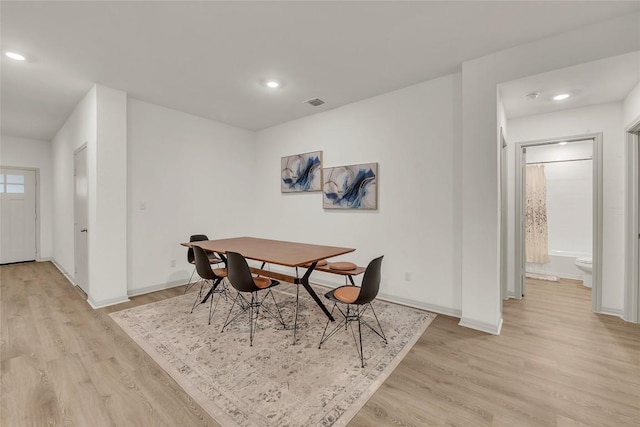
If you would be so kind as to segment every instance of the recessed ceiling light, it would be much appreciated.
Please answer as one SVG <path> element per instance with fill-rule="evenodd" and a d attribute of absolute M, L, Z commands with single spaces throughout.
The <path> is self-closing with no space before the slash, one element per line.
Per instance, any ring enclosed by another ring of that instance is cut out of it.
<path fill-rule="evenodd" d="M 4 54 L 8 57 L 15 60 L 22 61 L 26 60 L 26 57 L 23 55 L 16 52 L 8 51 Z"/>
<path fill-rule="evenodd" d="M 280 87 L 280 82 L 279 82 L 275 80 L 269 80 L 267 81 L 266 81 L 265 85 L 270 88 L 274 89 Z"/>
<path fill-rule="evenodd" d="M 567 143 L 567 141 L 561 141 L 563 142 L 559 142 L 558 145 L 566 145 Z"/>
<path fill-rule="evenodd" d="M 525 97 L 526 98 L 530 100 L 535 100 L 540 96 L 540 92 L 536 92 L 531 92 L 526 94 Z"/>
<path fill-rule="evenodd" d="M 563 93 L 565 94 L 560 94 L 553 97 L 553 100 L 558 101 L 564 100 L 569 98 L 571 95 L 568 93 Z"/>

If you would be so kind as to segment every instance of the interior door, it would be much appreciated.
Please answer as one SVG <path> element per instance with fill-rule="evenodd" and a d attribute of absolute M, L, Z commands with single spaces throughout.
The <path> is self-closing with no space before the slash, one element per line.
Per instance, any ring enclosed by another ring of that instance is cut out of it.
<path fill-rule="evenodd" d="M 86 145 L 74 153 L 74 255 L 75 267 L 74 282 L 78 286 L 86 293 L 88 293 L 88 192 Z"/>
<path fill-rule="evenodd" d="M 36 260 L 37 253 L 36 242 L 36 170 L 1 168 L 0 173 L 0 182 L 1 206 L 0 210 L 1 220 L 1 241 L 0 264 L 10 263 Z"/>

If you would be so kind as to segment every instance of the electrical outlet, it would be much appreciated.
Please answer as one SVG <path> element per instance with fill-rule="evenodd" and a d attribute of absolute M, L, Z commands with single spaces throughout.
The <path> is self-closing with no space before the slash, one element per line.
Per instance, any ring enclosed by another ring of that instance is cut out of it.
<path fill-rule="evenodd" d="M 176 260 L 171 260 L 170 266 L 173 268 L 177 267 L 176 266 Z"/>
<path fill-rule="evenodd" d="M 410 282 L 412 278 L 412 276 L 411 272 L 405 272 L 405 281 Z"/>

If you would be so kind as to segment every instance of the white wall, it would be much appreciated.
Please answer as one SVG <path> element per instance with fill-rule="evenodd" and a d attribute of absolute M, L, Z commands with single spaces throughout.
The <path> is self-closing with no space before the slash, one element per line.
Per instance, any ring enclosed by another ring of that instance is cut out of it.
<path fill-rule="evenodd" d="M 127 96 L 125 92 L 98 85 L 96 85 L 97 132 L 94 158 L 88 151 L 89 187 L 89 302 L 96 307 L 127 300 Z"/>
<path fill-rule="evenodd" d="M 255 235 L 254 218 L 265 210 L 255 198 L 256 163 L 263 161 L 255 156 L 254 133 L 134 99 L 128 99 L 128 270 L 129 295 L 139 294 L 186 282 L 194 268 L 186 262 L 186 249 L 178 244 L 189 240 L 191 234 L 207 234 L 209 238 L 220 238 Z M 275 176 L 276 185 L 278 173 L 276 167 Z"/>
<path fill-rule="evenodd" d="M 625 128 L 631 125 L 640 120 L 640 82 L 626 97 L 623 104 L 624 116 L 624 122 Z M 639 65 L 639 71 L 640 69 L 640 63 Z"/>
<path fill-rule="evenodd" d="M 640 49 L 640 30 L 638 26 L 639 14 L 625 16 L 554 36 L 463 63 L 462 68 L 463 105 L 462 186 L 463 190 L 462 231 L 463 244 L 462 287 L 462 309 L 463 317 L 460 324 L 495 333 L 499 332 L 502 323 L 499 278 L 499 225 L 498 144 L 496 140 L 498 121 L 496 107 L 497 99 L 496 86 L 500 83 L 544 72 L 630 52 Z"/>
<path fill-rule="evenodd" d="M 73 279 L 75 274 L 74 243 L 74 151 L 87 143 L 88 213 L 88 249 L 89 269 L 88 300 L 94 308 L 126 300 L 126 201 L 126 93 L 95 85 L 79 103 L 52 141 L 53 191 L 53 221 L 54 261 Z"/>
<path fill-rule="evenodd" d="M 625 145 L 623 121 L 623 102 L 617 102 L 509 120 L 509 143 L 511 147 L 510 155 L 514 157 L 513 143 L 594 133 L 603 132 L 603 254 L 602 277 L 602 312 L 620 313 L 624 306 L 624 231 Z M 510 198 L 510 217 L 514 214 L 514 188 L 509 190 Z M 510 275 L 509 289 L 513 291 L 513 274 Z M 508 242 L 513 249 L 513 228 Z M 510 176 L 514 176 L 513 166 L 510 170 Z M 515 165 L 515 159 L 509 165 Z"/>
<path fill-rule="evenodd" d="M 342 257 L 364 266 L 376 256 L 384 255 L 381 293 L 388 297 L 460 316 L 460 293 L 459 155 L 460 139 L 460 74 L 454 74 L 274 127 L 257 133 L 256 157 L 256 233 L 263 237 L 357 248 L 355 252 Z M 280 193 L 279 173 L 281 157 L 322 149 L 324 167 L 373 162 L 379 162 L 379 208 L 375 211 L 345 211 L 323 210 L 321 193 Z M 340 278 L 325 274 L 319 278 L 337 285 L 343 283 Z M 405 281 L 405 272 L 410 272 L 411 280 Z"/>
<path fill-rule="evenodd" d="M 53 258 L 52 197 L 52 144 L 48 141 L 21 138 L 2 134 L 0 148 L 0 165 L 7 167 L 37 168 L 39 172 L 39 207 L 38 211 L 39 223 L 39 240 L 37 250 L 38 260 L 45 260 Z"/>
<path fill-rule="evenodd" d="M 52 141 L 53 193 L 53 256 L 58 266 L 64 270 L 72 280 L 75 273 L 74 250 L 74 150 L 87 143 L 88 175 L 89 182 L 95 182 L 95 160 L 92 167 L 89 159 L 95 159 L 96 153 L 97 127 L 97 104 L 96 89 L 95 85 L 79 103 Z"/>

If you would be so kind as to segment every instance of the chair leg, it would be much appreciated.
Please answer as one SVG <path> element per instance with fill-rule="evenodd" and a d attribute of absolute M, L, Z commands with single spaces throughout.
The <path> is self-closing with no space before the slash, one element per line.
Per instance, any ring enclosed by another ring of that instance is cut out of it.
<path fill-rule="evenodd" d="M 380 332 L 380 333 L 377 334 L 384 340 L 385 344 L 388 344 L 387 340 L 378 318 L 373 308 L 373 307 L 372 303 L 369 303 L 369 307 L 373 313 L 379 328 Z M 376 332 L 374 328 L 374 332 L 378 333 Z"/>
<path fill-rule="evenodd" d="M 185 285 L 185 289 L 183 293 L 183 294 L 187 294 L 186 293 L 191 286 L 193 286 L 192 282 L 193 276 L 194 275 L 196 270 L 194 266 L 194 268 L 192 272 L 189 280 L 186 286 Z"/>
<path fill-rule="evenodd" d="M 327 333 L 328 326 L 330 321 L 328 320 L 325 326 L 318 348 L 320 349 L 323 344 L 345 326 L 344 329 L 351 329 L 351 333 L 355 343 L 357 352 L 361 362 L 361 367 L 364 368 L 364 356 L 363 347 L 362 328 L 363 324 L 369 328 L 384 340 L 387 345 L 387 340 L 382 329 L 378 318 L 371 304 L 367 305 L 362 308 L 358 305 L 351 306 L 351 304 L 347 304 L 345 312 L 335 302 L 331 311 L 332 316 L 336 306 L 344 318 L 331 332 Z M 380 331 L 378 331 L 370 325 L 362 317 L 364 313 L 369 307 L 372 310 Z M 357 321 L 358 325 L 357 337 L 353 323 Z"/>
<path fill-rule="evenodd" d="M 201 279 L 201 285 L 198 294 L 195 299 L 191 310 L 190 313 L 193 313 L 194 308 L 196 307 L 201 300 L 203 293 L 203 291 L 209 281 L 207 280 Z"/>
<path fill-rule="evenodd" d="M 234 300 L 231 308 L 226 318 L 221 332 L 224 332 L 225 328 L 239 317 L 239 316 L 247 311 L 249 324 L 250 346 L 252 346 L 257 328 L 261 307 L 268 314 L 283 325 L 285 329 L 286 325 L 273 294 L 271 295 L 276 308 L 277 315 L 272 312 L 267 306 L 263 305 L 264 300 L 268 298 L 268 293 L 272 293 L 269 289 L 261 301 L 257 292 L 251 292 L 251 299 L 249 300 L 245 299 L 243 295 L 239 292 Z M 230 318 L 236 304 L 241 308 L 231 320 Z"/>
<path fill-rule="evenodd" d="M 249 306 L 249 315 L 250 337 L 250 346 L 252 346 L 255 328 L 254 330 L 254 306 L 256 309 L 255 322 L 257 327 L 257 319 L 258 315 L 257 310 L 258 308 L 255 303 L 255 292 L 252 292 L 250 305 Z"/>
<path fill-rule="evenodd" d="M 297 344 L 296 343 L 297 323 L 298 318 L 299 302 L 299 288 L 300 284 L 296 284 L 296 300 L 295 317 L 294 324 L 293 341 L 293 345 Z"/>
<path fill-rule="evenodd" d="M 278 305 L 276 301 L 272 291 L 270 289 L 269 292 L 270 293 L 277 311 L 279 319 L 278 319 L 284 328 L 286 329 L 286 325 Z"/>
<path fill-rule="evenodd" d="M 361 361 L 361 367 L 364 368 L 364 363 L 363 348 L 362 339 L 361 322 L 359 306 L 357 308 L 358 332 L 359 336 L 359 353 Z"/>
<path fill-rule="evenodd" d="M 218 292 L 219 295 L 216 301 L 216 303 L 214 307 L 213 304 L 214 295 L 211 296 L 210 306 L 209 315 L 209 319 L 208 323 L 210 326 L 211 322 L 211 321 L 216 309 L 219 302 L 222 297 L 220 294 L 225 293 L 225 298 L 226 296 L 225 290 Z"/>
<path fill-rule="evenodd" d="M 271 289 L 269 289 L 261 301 L 257 292 L 252 292 L 252 299 L 250 305 L 250 346 L 252 346 L 254 336 L 257 329 L 258 321 L 261 308 L 269 315 L 280 323 L 286 329 L 286 325 Z M 270 293 L 278 314 L 277 316 L 268 309 L 268 307 L 263 304 L 268 297 Z"/>
<path fill-rule="evenodd" d="M 271 317 L 278 322 L 286 329 L 286 325 L 276 300 L 271 289 L 269 289 L 261 301 L 256 296 L 256 301 L 259 308 L 260 308 Z M 264 302 L 269 296 L 270 294 L 276 309 L 275 312 L 272 312 L 268 305 L 264 304 Z"/>
<path fill-rule="evenodd" d="M 234 307 L 235 307 L 236 303 L 241 296 L 239 292 L 238 292 L 236 296 L 225 320 L 225 322 L 220 332 L 224 332 L 225 327 L 229 325 L 231 322 L 237 318 L 239 314 L 240 314 L 245 311 L 244 310 L 239 312 L 233 319 L 229 320 L 229 316 L 230 317 Z"/>
<path fill-rule="evenodd" d="M 334 303 L 330 314 L 333 315 L 335 308 L 339 310 L 343 316 L 343 320 L 336 326 L 327 334 L 326 332 L 331 319 L 327 319 L 327 324 L 326 322 L 325 328 L 318 347 L 320 349 L 322 344 L 326 342 L 330 338 L 345 325 L 345 329 L 348 322 L 347 317 L 343 311 L 338 307 L 337 307 L 337 303 Z"/>

